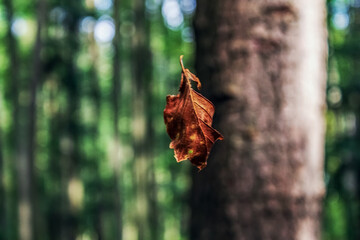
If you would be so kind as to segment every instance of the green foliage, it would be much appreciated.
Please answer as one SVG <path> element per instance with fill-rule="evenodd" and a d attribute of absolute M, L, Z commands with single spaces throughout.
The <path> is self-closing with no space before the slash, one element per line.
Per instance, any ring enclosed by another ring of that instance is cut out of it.
<path fill-rule="evenodd" d="M 359 1 L 347 1 L 334 0 L 328 1 L 329 49 L 328 88 L 327 97 L 328 101 L 327 124 L 326 147 L 325 178 L 327 186 L 327 193 L 324 206 L 324 228 L 323 239 L 341 239 L 354 240 L 360 238 L 359 224 L 360 176 L 360 132 L 359 128 L 360 124 L 360 75 L 358 70 L 360 66 L 360 56 L 359 52 L 360 32 L 359 15 L 360 17 L 360 5 Z"/>
<path fill-rule="evenodd" d="M 114 30 L 113 8 L 102 9 L 94 4 L 100 1 L 44 0 L 46 20 L 41 36 L 41 66 L 37 89 L 35 147 L 34 175 L 35 179 L 32 191 L 35 197 L 36 220 L 33 224 L 35 239 L 99 239 L 117 239 L 121 225 L 123 239 L 136 239 L 139 233 L 136 227 L 137 216 L 134 209 L 138 190 L 134 173 L 134 162 L 133 129 L 138 127 L 134 122 L 132 109 L 134 70 L 132 62 L 134 56 L 133 42 L 137 40 L 135 36 L 133 1 L 121 0 L 120 17 L 120 60 L 116 66 L 120 71 L 120 79 L 118 115 L 118 122 L 114 124 L 114 109 L 112 96 L 113 80 L 114 49 L 111 39 L 102 39 Z M 188 215 L 186 200 L 190 180 L 188 175 L 189 165 L 185 163 L 180 165 L 176 164 L 171 151 L 168 147 L 169 142 L 163 121 L 166 93 L 176 92 L 179 70 L 177 55 L 186 54 L 189 62 L 193 59 L 193 42 L 182 40 L 182 31 L 191 27 L 191 14 L 186 14 L 181 26 L 171 29 L 167 27 L 161 12 L 162 4 L 158 1 L 147 1 L 145 24 L 150 26 L 149 42 L 151 58 L 143 61 L 150 61 L 151 75 L 147 76 L 151 84 L 149 94 L 153 103 L 147 112 L 153 131 L 151 138 L 147 137 L 148 144 L 153 150 L 146 160 L 152 162 L 151 174 L 154 178 L 147 188 L 155 189 L 144 194 L 150 195 L 148 205 L 153 207 L 146 221 L 157 223 L 155 239 L 186 239 L 184 223 Z M 1 220 L 6 218 L 6 227 L 0 229 L 0 238 L 15 239 L 19 237 L 18 213 L 20 209 L 19 182 L 18 161 L 19 139 L 31 137 L 26 129 L 30 118 L 28 114 L 31 83 L 30 79 L 38 17 L 36 13 L 38 2 L 18 0 L 12 2 L 12 8 L 2 2 L 0 6 L 0 110 L 1 136 L 4 161 L 1 171 L 3 175 L 6 214 L 2 214 Z M 19 112 L 25 131 L 18 133 L 14 112 Z M 119 129 L 119 137 L 114 139 L 114 125 Z M 17 61 L 12 62 L 9 50 L 13 50 Z M 15 74 L 18 79 L 15 86 L 12 77 Z M 14 38 L 13 45 L 9 45 L 9 37 Z M 10 20 L 6 17 L 9 12 L 14 16 Z M 99 28 L 101 22 L 109 24 Z M 122 214 L 120 219 L 116 217 L 118 213 Z"/>

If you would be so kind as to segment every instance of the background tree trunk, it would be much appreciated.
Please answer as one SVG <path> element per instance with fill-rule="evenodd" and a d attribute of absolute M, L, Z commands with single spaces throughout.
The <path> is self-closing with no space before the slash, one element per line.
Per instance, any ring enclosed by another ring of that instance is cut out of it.
<path fill-rule="evenodd" d="M 17 237 L 18 218 L 17 214 L 18 210 L 17 207 L 18 203 L 17 188 L 17 176 L 16 163 L 18 159 L 19 139 L 18 141 L 20 123 L 19 112 L 19 101 L 20 79 L 19 72 L 17 67 L 20 63 L 17 48 L 17 42 L 11 30 L 12 23 L 14 19 L 14 8 L 12 0 L 4 0 L 3 2 L 6 15 L 7 26 L 5 39 L 8 58 L 11 64 L 7 72 L 7 76 L 6 83 L 8 90 L 6 93 L 6 98 L 12 107 L 11 113 L 12 123 L 11 130 L 8 136 L 10 143 L 7 143 L 11 150 L 11 155 L 12 159 L 4 159 L 4 166 L 7 162 L 9 170 L 11 174 L 11 180 L 9 185 L 6 190 L 7 196 L 4 198 L 6 210 L 3 216 L 6 220 L 5 235 L 8 239 L 13 239 Z"/>
<path fill-rule="evenodd" d="M 26 163 L 28 174 L 28 179 L 19 178 L 24 182 L 28 182 L 30 193 L 31 214 L 30 223 L 26 223 L 33 229 L 31 230 L 32 234 L 31 238 L 21 236 L 21 239 L 36 239 L 40 231 L 40 215 L 35 216 L 38 211 L 36 188 L 36 170 L 35 165 L 37 149 L 37 94 L 39 83 L 44 82 L 42 81 L 43 73 L 43 67 L 41 58 L 41 54 L 43 46 L 43 30 L 45 26 L 47 18 L 47 4 L 46 0 L 39 0 L 37 3 L 37 30 L 35 44 L 33 52 L 32 73 L 29 89 L 30 95 L 30 102 L 28 108 L 28 114 L 29 120 L 27 128 L 28 128 L 27 145 Z M 20 218 L 20 223 L 23 221 Z M 22 217 L 20 212 L 20 217 Z"/>
<path fill-rule="evenodd" d="M 191 239 L 237 239 L 320 239 L 321 205 L 324 192 L 323 177 L 324 121 L 327 44 L 325 20 L 326 14 L 324 1 L 297 1 L 293 0 L 271 1 L 238 1 L 232 0 L 214 1 L 198 0 L 195 28 L 197 48 L 196 65 L 198 76 L 203 82 L 206 92 L 216 105 L 215 127 L 224 135 L 225 141 L 216 144 L 207 167 L 201 173 L 194 173 L 191 200 Z"/>
<path fill-rule="evenodd" d="M 122 198 L 122 180 L 123 164 L 121 164 L 120 153 L 120 141 L 119 126 L 120 96 L 121 90 L 120 67 L 120 49 L 121 45 L 120 26 L 120 8 L 121 0 L 113 0 L 113 16 L 115 28 L 114 32 L 113 47 L 114 51 L 113 66 L 112 99 L 114 115 L 114 140 L 113 161 L 115 162 L 114 175 L 115 194 L 114 201 L 115 209 L 116 213 L 115 214 L 117 222 L 116 233 L 116 239 L 122 240 L 122 230 L 123 226 L 122 215 L 122 204 L 123 206 Z"/>
<path fill-rule="evenodd" d="M 152 74 L 151 69 L 152 65 L 150 43 L 150 23 L 146 17 L 145 12 L 145 1 L 139 0 L 133 1 L 134 17 L 134 21 L 135 33 L 132 38 L 133 52 L 133 62 L 132 66 L 133 82 L 133 131 L 132 136 L 133 140 L 134 162 L 133 170 L 134 172 L 134 188 L 136 200 L 135 203 L 135 224 L 137 228 L 137 240 L 153 239 L 156 230 L 151 227 L 151 214 L 154 209 L 150 209 L 152 200 L 149 192 L 152 190 L 153 179 L 150 172 L 152 164 L 152 147 L 151 111 L 151 86 L 152 88 L 151 79 Z M 149 189 L 149 184 L 151 188 Z"/>
<path fill-rule="evenodd" d="M 67 34 L 63 37 L 66 46 L 63 50 L 63 65 L 66 69 L 61 77 L 62 84 L 66 93 L 66 101 L 64 110 L 62 114 L 62 133 L 60 133 L 60 146 L 61 156 L 60 160 L 61 164 L 61 189 L 62 193 L 61 200 L 62 214 L 60 239 L 76 239 L 79 231 L 79 213 L 81 209 L 82 200 L 76 198 L 74 192 L 82 192 L 82 183 L 79 172 L 83 159 L 80 149 L 81 139 L 80 114 L 79 112 L 81 96 L 80 82 L 78 81 L 79 73 L 75 59 L 76 53 L 80 47 L 78 38 L 79 32 L 78 24 L 83 10 L 81 2 L 75 1 L 67 0 L 63 3 L 68 7 L 66 9 L 69 13 L 64 21 L 64 25 Z"/>
<path fill-rule="evenodd" d="M 5 228 L 6 218 L 5 209 L 6 211 L 5 201 L 5 197 L 4 178 L 4 172 L 5 174 L 4 168 L 3 149 L 2 139 L 3 137 L 2 130 L 0 127 L 0 197 L 0 216 L 0 239 L 5 239 L 6 233 Z M 1 125 L 1 120 L 0 123 Z"/>
<path fill-rule="evenodd" d="M 27 240 L 36 239 L 36 228 L 39 218 L 35 218 L 35 200 L 36 196 L 35 175 L 36 138 L 36 129 L 37 107 L 36 101 L 38 84 L 42 74 L 41 54 L 42 44 L 42 30 L 46 20 L 45 0 L 39 0 L 37 3 L 36 10 L 38 18 L 37 21 L 37 29 L 34 48 L 31 67 L 32 66 L 30 79 L 27 91 L 29 95 L 29 103 L 25 103 L 22 110 L 19 134 L 18 137 L 19 141 L 18 160 L 17 165 L 18 173 L 17 173 L 19 189 L 19 197 L 18 216 L 20 239 L 23 240 Z"/>

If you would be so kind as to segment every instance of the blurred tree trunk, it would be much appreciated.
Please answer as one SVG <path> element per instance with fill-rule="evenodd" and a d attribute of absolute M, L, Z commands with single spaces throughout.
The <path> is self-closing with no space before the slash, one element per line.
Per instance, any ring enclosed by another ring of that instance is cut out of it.
<path fill-rule="evenodd" d="M 341 105 L 335 106 L 333 111 L 338 115 L 339 119 L 348 114 L 353 114 L 356 120 L 354 132 L 347 130 L 342 130 L 344 137 L 336 139 L 337 145 L 334 149 L 342 149 L 346 148 L 348 153 L 341 155 L 342 161 L 341 165 L 331 180 L 330 184 L 335 185 L 339 192 L 336 192 L 336 196 L 340 196 L 344 201 L 346 217 L 346 239 L 353 240 L 360 239 L 360 230 L 359 226 L 360 222 L 359 206 L 360 198 L 360 158 L 358 152 L 360 144 L 360 100 L 359 102 L 360 90 L 359 85 L 360 73 L 358 70 L 360 66 L 360 47 L 359 43 L 360 35 L 360 0 L 355 0 L 349 3 L 348 15 L 350 19 L 348 28 L 346 30 L 344 42 L 338 45 L 334 44 L 332 49 L 334 52 L 333 58 L 338 62 L 337 70 L 341 76 L 340 85 L 342 94 Z M 329 227 L 333 228 L 331 222 Z M 331 87 L 336 86 L 334 83 Z M 334 190 L 332 188 L 329 192 Z"/>
<path fill-rule="evenodd" d="M 133 38 L 133 60 L 132 69 L 134 78 L 133 89 L 133 117 L 134 121 L 133 130 L 133 142 L 135 158 L 134 169 L 134 181 L 136 204 L 135 223 L 138 230 L 138 240 L 156 239 L 157 231 L 157 219 L 152 218 L 157 215 L 156 207 L 153 200 L 155 188 L 155 180 L 152 176 L 154 170 L 152 167 L 153 162 L 152 155 L 152 125 L 151 121 L 152 81 L 152 64 L 150 48 L 150 24 L 145 15 L 145 1 L 141 0 L 134 0 L 135 26 L 136 31 Z"/>
<path fill-rule="evenodd" d="M 353 219 L 348 218 L 349 222 L 347 225 L 349 229 L 352 225 L 354 227 L 348 230 L 349 234 L 351 234 L 353 239 L 360 239 L 360 231 L 359 227 L 360 221 L 360 215 L 358 205 L 360 201 L 360 158 L 358 154 L 356 154 L 360 145 L 360 101 L 353 105 L 358 105 L 355 109 L 356 119 L 356 132 L 354 135 L 354 139 L 358 144 L 355 148 L 355 156 L 353 156 L 355 169 L 355 174 L 357 181 L 355 185 L 357 186 L 355 193 L 355 207 L 352 208 Z M 352 22 L 350 19 L 350 26 L 349 35 L 350 35 L 347 39 L 350 43 L 354 44 L 350 51 L 352 54 L 355 50 L 358 54 L 354 58 L 353 68 L 354 72 L 353 80 L 357 83 L 354 84 L 354 89 L 358 88 L 356 94 L 349 94 L 350 98 L 354 96 L 354 95 L 359 97 L 360 93 L 360 89 L 358 84 L 360 78 L 360 74 L 358 70 L 360 67 L 360 49 L 359 45 L 360 33 L 360 0 L 354 0 L 354 6 L 350 8 L 349 12 L 352 19 Z M 350 205 L 349 203 L 348 209 Z"/>
<path fill-rule="evenodd" d="M 94 210 L 94 214 L 92 214 L 92 218 L 97 237 L 97 240 L 107 239 L 104 238 L 105 234 L 104 223 L 103 224 L 104 217 L 103 215 L 105 207 L 103 203 L 104 199 L 105 199 L 104 194 L 105 189 L 103 184 L 101 180 L 100 162 L 97 160 L 102 158 L 100 153 L 99 144 L 99 138 L 100 136 L 98 127 L 100 122 L 101 110 L 101 91 L 99 83 L 100 81 L 97 67 L 99 63 L 99 49 L 92 31 L 89 35 L 89 54 L 91 58 L 91 65 L 87 78 L 89 79 L 90 85 L 89 89 L 87 93 L 92 101 L 95 113 L 93 119 L 93 124 L 91 128 L 92 129 L 88 135 L 83 136 L 83 139 L 88 138 L 92 139 L 92 143 L 93 147 L 92 151 L 91 158 L 87 159 L 89 165 L 91 160 L 92 167 L 96 169 L 94 179 L 96 192 L 93 196 L 96 200 L 95 202 L 96 206 Z M 89 195 L 89 190 L 86 194 Z M 86 90 L 84 94 L 86 96 Z M 117 229 L 114 231 L 118 231 Z"/>
<path fill-rule="evenodd" d="M 115 214 L 117 221 L 116 226 L 116 239 L 122 240 L 122 189 L 121 185 L 122 175 L 122 169 L 123 165 L 120 161 L 120 154 L 119 150 L 120 146 L 119 121 L 120 95 L 121 91 L 120 78 L 120 48 L 121 44 L 120 27 L 120 8 L 121 0 L 113 0 L 113 17 L 115 25 L 115 33 L 113 41 L 114 56 L 113 63 L 113 79 L 112 94 L 112 98 L 114 117 L 114 138 L 113 145 L 114 143 L 113 159 L 112 159 L 115 164 L 114 172 L 115 198 L 114 196 L 115 206 Z"/>
<path fill-rule="evenodd" d="M 305 240 L 320 239 L 321 204 L 324 192 L 323 178 L 324 119 L 327 46 L 326 42 L 325 9 L 325 2 L 319 0 L 251 1 L 219 0 L 213 1 L 199 0 L 195 20 L 195 30 L 197 45 L 196 65 L 198 76 L 204 83 L 205 91 L 216 106 L 216 118 L 214 124 L 224 136 L 225 140 L 216 144 L 210 157 L 208 167 L 199 173 L 194 173 L 191 200 L 191 240 L 229 239 L 300 239 Z"/>
<path fill-rule="evenodd" d="M 62 205 L 61 239 L 65 240 L 77 238 L 79 231 L 79 215 L 82 205 L 82 198 L 83 184 L 79 176 L 79 170 L 82 163 L 82 158 L 80 150 L 80 139 L 81 135 L 79 122 L 80 118 L 80 101 L 81 97 L 80 84 L 76 60 L 76 56 L 79 49 L 79 30 L 78 25 L 82 16 L 83 7 L 82 2 L 70 0 L 63 1 L 64 8 L 68 13 L 63 21 L 66 34 L 61 44 L 62 49 L 60 49 L 63 63 L 63 69 L 61 83 L 63 85 L 66 96 L 66 101 L 63 113 L 63 128 L 60 134 L 61 165 Z"/>
<path fill-rule="evenodd" d="M 28 109 L 28 131 L 26 160 L 28 168 L 27 170 L 28 172 L 29 179 L 22 179 L 22 184 L 29 184 L 30 197 L 29 195 L 31 210 L 30 223 L 27 224 L 31 227 L 32 234 L 32 238 L 21 236 L 21 239 L 37 239 L 36 235 L 37 236 L 40 231 L 39 226 L 40 216 L 35 217 L 35 213 L 37 212 L 36 199 L 35 165 L 36 145 L 36 133 L 37 125 L 36 127 L 37 113 L 37 93 L 39 82 L 41 82 L 43 69 L 42 65 L 41 56 L 41 52 L 43 47 L 43 43 L 42 34 L 46 20 L 47 15 L 46 10 L 46 0 L 38 0 L 37 3 L 37 7 L 36 11 L 37 17 L 37 29 L 32 61 L 32 71 L 29 89 L 30 89 L 30 103 Z M 22 216 L 20 212 L 20 217 Z M 22 221 L 20 218 L 20 223 Z"/>
<path fill-rule="evenodd" d="M 30 79 L 28 87 L 30 103 L 20 108 L 24 111 L 21 113 L 20 130 L 17 136 L 19 143 L 19 147 L 18 152 L 19 156 L 17 164 L 18 164 L 17 168 L 19 199 L 18 219 L 19 225 L 20 240 L 27 240 L 36 239 L 36 222 L 40 219 L 34 217 L 35 211 L 35 193 L 36 189 L 35 185 L 34 166 L 34 162 L 36 147 L 36 103 L 38 82 L 41 77 L 41 62 L 40 55 L 42 47 L 42 39 L 41 35 L 46 16 L 45 9 L 45 0 L 39 0 L 37 4 L 36 12 L 38 17 L 37 22 L 37 30 L 33 53 L 31 73 Z"/>
<path fill-rule="evenodd" d="M 10 63 L 6 83 L 8 91 L 5 96 L 11 106 L 12 111 L 11 113 L 12 121 L 11 130 L 9 135 L 10 143 L 7 143 L 11 150 L 11 159 L 4 159 L 7 163 L 11 178 L 8 185 L 7 196 L 5 199 L 6 211 L 4 215 L 7 227 L 5 228 L 7 238 L 11 239 L 15 239 L 17 236 L 17 201 L 18 201 L 16 189 L 16 180 L 17 176 L 16 169 L 16 161 L 18 158 L 18 145 L 19 145 L 17 137 L 19 133 L 19 66 L 17 47 L 17 42 L 13 34 L 11 29 L 14 16 L 14 8 L 11 0 L 5 0 L 3 1 L 6 14 L 6 18 L 7 26 L 5 39 L 7 47 L 7 53 Z"/>
<path fill-rule="evenodd" d="M 36 12 L 38 17 L 37 22 L 37 30 L 31 65 L 32 67 L 30 71 L 31 75 L 28 87 L 30 103 L 20 109 L 24 110 L 21 114 L 20 128 L 20 132 L 18 136 L 19 144 L 18 173 L 19 207 L 18 211 L 19 232 L 21 240 L 27 240 L 36 239 L 36 222 L 40 219 L 34 217 L 35 211 L 35 193 L 36 189 L 35 185 L 34 166 L 34 161 L 36 149 L 36 110 L 37 106 L 36 105 L 38 82 L 41 77 L 41 62 L 40 55 L 42 47 L 42 39 L 41 35 L 46 16 L 45 9 L 45 0 L 39 0 L 37 4 Z"/>
<path fill-rule="evenodd" d="M 95 171 L 92 181 L 87 180 L 83 182 L 88 182 L 85 188 L 89 188 L 88 186 L 95 186 L 93 191 L 87 191 L 87 197 L 91 194 L 96 201 L 94 201 L 95 208 L 89 207 L 94 211 L 91 215 L 91 219 L 93 223 L 93 227 L 96 233 L 97 240 L 107 239 L 106 236 L 106 231 L 104 221 L 104 213 L 107 205 L 102 202 L 106 201 L 105 192 L 109 190 L 105 188 L 101 178 L 101 162 L 98 160 L 102 158 L 99 142 L 100 135 L 99 128 L 101 113 L 101 95 L 100 80 L 97 66 L 99 66 L 99 47 L 95 39 L 94 33 L 90 32 L 88 36 L 89 40 L 89 44 L 88 51 L 91 58 L 91 66 L 85 78 L 89 80 L 89 83 L 84 84 L 89 87 L 83 94 L 86 99 L 87 95 L 92 101 L 95 114 L 94 113 L 91 129 L 88 134 L 84 134 L 82 137 L 82 141 L 89 137 L 92 141 L 93 148 L 91 153 L 91 157 L 86 157 L 87 165 L 90 165 Z M 118 228 L 114 230 L 118 233 Z M 84 85 L 81 87 L 87 89 Z M 84 208 L 89 208 L 88 206 L 84 206 Z"/>
<path fill-rule="evenodd" d="M 6 218 L 5 209 L 6 211 L 5 202 L 5 195 L 4 176 L 4 172 L 5 174 L 4 168 L 3 149 L 2 139 L 3 137 L 1 125 L 1 120 L 0 123 L 0 239 L 5 239 L 6 232 L 5 229 Z"/>

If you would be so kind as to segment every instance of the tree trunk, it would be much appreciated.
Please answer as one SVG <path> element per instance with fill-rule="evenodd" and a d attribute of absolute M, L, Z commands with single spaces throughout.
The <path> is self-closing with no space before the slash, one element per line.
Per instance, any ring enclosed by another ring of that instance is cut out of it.
<path fill-rule="evenodd" d="M 63 62 L 63 66 L 65 70 L 61 76 L 61 82 L 67 97 L 62 118 L 63 122 L 63 128 L 60 134 L 60 145 L 61 155 L 60 159 L 61 165 L 61 185 L 62 197 L 61 202 L 62 214 L 60 239 L 64 240 L 71 239 L 76 239 L 79 233 L 79 212 L 81 211 L 82 199 L 77 199 L 74 193 L 82 188 L 82 183 L 79 172 L 83 159 L 80 150 L 81 132 L 79 120 L 81 93 L 78 71 L 75 59 L 76 54 L 79 50 L 79 33 L 78 24 L 82 16 L 82 3 L 78 1 L 67 0 L 63 2 L 65 9 L 69 13 L 64 21 L 64 27 L 67 33 L 64 38 L 66 45 L 62 50 Z"/>
<path fill-rule="evenodd" d="M 38 234 L 41 230 L 39 229 L 39 225 L 40 217 L 35 217 L 35 213 L 38 212 L 36 204 L 37 203 L 36 198 L 35 165 L 36 147 L 37 111 L 37 92 L 38 86 L 41 81 L 43 68 L 41 61 L 41 51 L 43 47 L 42 31 L 46 22 L 47 13 L 46 12 L 46 0 L 39 0 L 37 3 L 37 30 L 35 44 L 33 52 L 32 70 L 32 74 L 29 88 L 30 90 L 30 103 L 28 109 L 27 108 L 29 118 L 28 127 L 28 135 L 26 147 L 27 147 L 26 160 L 28 168 L 26 171 L 30 179 L 22 179 L 29 184 L 30 197 L 29 195 L 31 210 L 30 223 L 26 223 L 32 228 L 31 230 L 32 234 L 32 238 L 29 238 L 21 236 L 21 239 L 36 239 Z M 22 221 L 22 216 L 20 211 L 20 224 Z"/>
<path fill-rule="evenodd" d="M 230 239 L 301 239 L 305 240 L 320 239 L 320 220 L 322 199 L 324 194 L 323 177 L 324 121 L 327 46 L 326 42 L 325 9 L 325 1 L 265 0 L 253 1 L 217 0 L 213 1 L 199 0 L 195 22 L 195 29 L 197 48 L 196 68 L 199 77 L 203 82 L 205 91 L 216 106 L 214 126 L 224 135 L 225 140 L 216 144 L 208 162 L 208 167 L 199 173 L 194 173 L 191 200 L 192 211 L 190 233 L 192 240 Z"/>
<path fill-rule="evenodd" d="M 38 16 L 37 23 L 37 30 L 32 62 L 30 71 L 31 75 L 27 91 L 29 92 L 30 98 L 30 103 L 21 107 L 20 125 L 17 137 L 19 142 L 17 165 L 17 170 L 19 198 L 18 214 L 19 230 L 20 240 L 31 240 L 35 238 L 36 226 L 37 219 L 34 218 L 35 193 L 34 174 L 34 162 L 36 147 L 36 104 L 38 80 L 39 80 L 41 73 L 41 61 L 40 56 L 42 45 L 42 41 L 41 34 L 46 15 L 45 12 L 45 0 L 39 0 L 37 3 L 37 7 L 36 11 Z"/>
<path fill-rule="evenodd" d="M 115 25 L 115 35 L 113 41 L 114 56 L 113 61 L 113 67 L 112 98 L 114 117 L 114 146 L 113 157 L 112 161 L 115 163 L 114 174 L 115 195 L 114 199 L 115 211 L 115 216 L 117 221 L 116 234 L 116 239 L 122 240 L 122 230 L 123 226 L 122 215 L 122 205 L 123 207 L 122 198 L 122 179 L 123 165 L 120 161 L 120 146 L 119 121 L 120 95 L 121 91 L 120 78 L 120 48 L 121 44 L 120 27 L 120 8 L 121 0 L 113 0 L 113 17 Z"/>
<path fill-rule="evenodd" d="M 3 138 L 2 130 L 1 125 L 1 120 L 0 122 L 0 239 L 5 239 L 6 234 L 5 228 L 6 218 L 5 209 L 6 211 L 5 202 L 5 196 L 4 177 L 4 173 L 5 173 L 4 169 L 3 150 L 2 138 Z M 1 108 L 3 106 L 1 105 L 0 105 Z"/>
<path fill-rule="evenodd" d="M 134 175 L 135 205 L 135 223 L 137 228 L 138 240 L 156 239 L 157 232 L 154 223 L 156 224 L 156 207 L 154 203 L 155 180 L 152 176 L 152 166 L 153 162 L 152 155 L 152 138 L 151 109 L 152 93 L 151 88 L 152 74 L 151 70 L 152 66 L 150 46 L 150 23 L 146 18 L 145 0 L 137 0 L 133 2 L 134 12 L 134 22 L 136 30 L 133 39 L 133 62 L 132 66 L 133 76 L 133 129 L 134 163 Z"/>
<path fill-rule="evenodd" d="M 16 164 L 18 157 L 18 151 L 19 143 L 18 139 L 20 122 L 19 119 L 19 88 L 20 84 L 19 77 L 19 64 L 17 48 L 17 41 L 14 36 L 11 29 L 12 23 L 14 19 L 14 8 L 12 0 L 4 0 L 3 2 L 6 15 L 6 23 L 7 27 L 6 32 L 6 38 L 5 36 L 7 55 L 10 62 L 10 66 L 7 73 L 6 85 L 8 85 L 7 89 L 9 89 L 5 96 L 7 100 L 11 105 L 11 117 L 12 119 L 11 130 L 8 136 L 10 140 L 7 144 L 11 148 L 10 158 L 3 159 L 11 175 L 11 178 L 7 187 L 5 200 L 6 210 L 3 216 L 6 220 L 5 235 L 8 239 L 12 239 L 17 238 L 17 228 L 18 224 L 17 213 L 17 178 Z"/>

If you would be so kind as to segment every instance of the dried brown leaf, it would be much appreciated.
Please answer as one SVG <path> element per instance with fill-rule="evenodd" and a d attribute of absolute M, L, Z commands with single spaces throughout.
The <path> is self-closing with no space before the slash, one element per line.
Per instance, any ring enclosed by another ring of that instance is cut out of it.
<path fill-rule="evenodd" d="M 207 164 L 207 159 L 213 145 L 218 140 L 222 140 L 223 136 L 211 126 L 215 109 L 212 103 L 201 94 L 192 89 L 190 80 L 197 83 L 197 88 L 201 89 L 201 82 L 196 76 L 187 69 L 184 68 L 182 60 L 183 56 L 180 56 L 180 63 L 182 70 L 180 87 L 178 95 L 168 95 L 166 99 L 167 103 L 164 112 L 164 118 L 168 134 L 172 140 L 170 144 L 170 148 L 174 149 L 175 157 L 178 162 L 189 159 L 193 165 L 197 166 L 201 171 Z"/>

